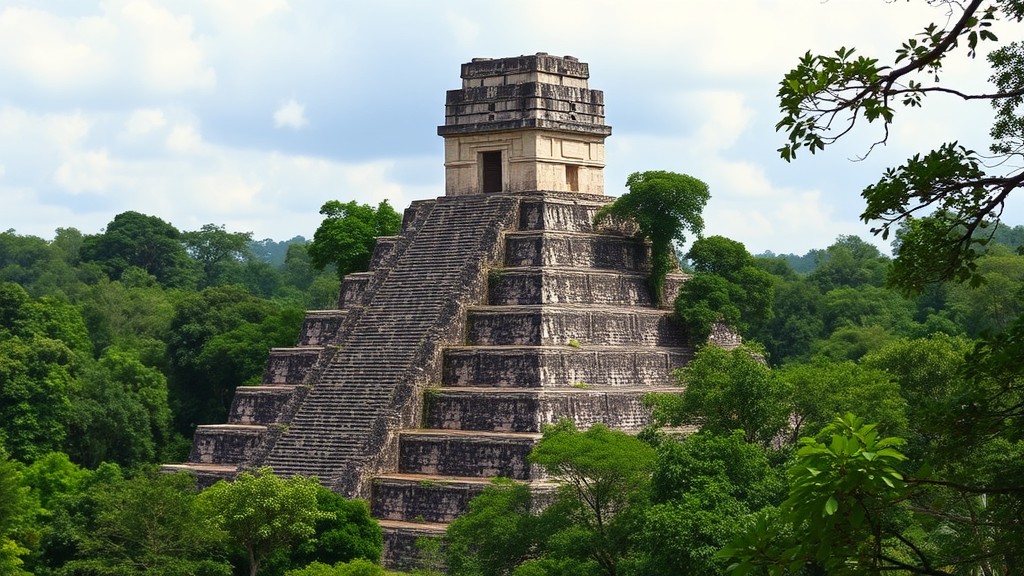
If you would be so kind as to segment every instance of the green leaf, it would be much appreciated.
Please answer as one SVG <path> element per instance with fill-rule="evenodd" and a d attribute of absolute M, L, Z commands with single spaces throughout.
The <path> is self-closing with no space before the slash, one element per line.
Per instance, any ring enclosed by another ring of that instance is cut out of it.
<path fill-rule="evenodd" d="M 830 516 L 834 514 L 837 510 L 839 505 L 838 501 L 833 494 L 826 502 L 824 508 L 824 514 Z"/>

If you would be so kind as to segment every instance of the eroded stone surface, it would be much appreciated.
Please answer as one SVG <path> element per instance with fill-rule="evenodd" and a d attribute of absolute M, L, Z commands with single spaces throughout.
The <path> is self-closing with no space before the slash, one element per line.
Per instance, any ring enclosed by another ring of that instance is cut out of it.
<path fill-rule="evenodd" d="M 336 340 L 347 313 L 343 310 L 316 310 L 306 312 L 301 330 L 298 344 L 300 347 L 307 346 L 322 346 Z"/>
<path fill-rule="evenodd" d="M 275 386 L 244 386 L 236 388 L 229 412 L 229 424 L 254 424 L 267 425 L 277 423 L 285 404 L 293 395 L 296 386 L 282 385 Z"/>
<path fill-rule="evenodd" d="M 271 349 L 265 368 L 263 379 L 263 384 L 292 384 L 301 383 L 310 369 L 316 362 L 323 347 L 313 346 L 307 347 L 283 348 Z"/>
<path fill-rule="evenodd" d="M 194 434 L 192 450 L 189 458 L 190 462 L 206 464 L 240 464 L 244 462 L 251 451 L 258 443 L 266 431 L 266 426 L 242 425 L 202 425 L 197 427 Z"/>

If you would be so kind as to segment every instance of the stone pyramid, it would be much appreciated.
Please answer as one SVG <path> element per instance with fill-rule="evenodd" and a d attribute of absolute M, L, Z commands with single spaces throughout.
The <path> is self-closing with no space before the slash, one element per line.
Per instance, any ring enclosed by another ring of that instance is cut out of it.
<path fill-rule="evenodd" d="M 366 498 L 385 531 L 385 564 L 406 568 L 414 562 L 417 537 L 438 535 L 496 475 L 528 482 L 540 491 L 552 486 L 526 459 L 545 424 L 569 418 L 581 429 L 596 423 L 634 432 L 649 423 L 650 413 L 641 403 L 645 393 L 679 390 L 670 373 L 693 355 L 665 304 L 653 301 L 647 286 L 650 246 L 623 226 L 595 227 L 595 212 L 613 199 L 603 195 L 604 139 L 611 131 L 603 122 L 603 94 L 587 87 L 587 64 L 542 54 L 502 59 L 478 59 L 462 66 L 463 89 L 448 92 L 445 125 L 438 128 L 446 147 L 446 196 L 414 203 L 406 210 L 400 236 L 378 239 L 370 271 L 345 277 L 337 310 L 308 312 L 296 347 L 270 350 L 262 386 L 237 388 L 227 424 L 198 426 L 189 462 L 164 468 L 193 470 L 204 482 L 233 477 L 239 470 L 270 465 L 279 474 L 315 475 L 328 487 L 344 495 Z M 685 276 L 670 275 L 666 293 L 674 295 Z"/>

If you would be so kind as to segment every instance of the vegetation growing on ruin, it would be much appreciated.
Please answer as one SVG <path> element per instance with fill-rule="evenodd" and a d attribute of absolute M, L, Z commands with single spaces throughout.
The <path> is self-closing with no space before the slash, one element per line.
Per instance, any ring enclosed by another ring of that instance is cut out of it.
<path fill-rule="evenodd" d="M 705 227 L 702 212 L 710 196 L 707 184 L 691 176 L 667 171 L 648 171 L 630 174 L 626 181 L 627 192 L 599 210 L 594 220 L 599 223 L 614 218 L 631 220 L 636 223 L 641 234 L 651 241 L 651 262 L 650 285 L 656 302 L 662 302 L 666 275 L 677 267 L 675 246 L 686 242 L 688 233 L 699 236 Z"/>

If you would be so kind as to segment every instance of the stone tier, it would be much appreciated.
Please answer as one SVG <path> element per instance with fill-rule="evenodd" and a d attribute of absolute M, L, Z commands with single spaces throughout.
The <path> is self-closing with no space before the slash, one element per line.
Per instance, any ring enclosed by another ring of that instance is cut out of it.
<path fill-rule="evenodd" d="M 398 468 L 401 473 L 437 476 L 453 476 L 487 478 L 499 476 L 520 480 L 540 479 L 540 472 L 527 462 L 526 458 L 541 435 L 537 433 L 520 433 L 449 431 L 423 429 L 403 431 L 400 436 L 400 446 Z"/>
<path fill-rule="evenodd" d="M 442 378 L 445 387 L 502 387 L 525 388 L 550 387 L 612 387 L 671 386 L 674 382 L 670 372 L 683 366 L 693 354 L 689 348 L 613 347 L 604 346 L 574 347 L 520 347 L 512 346 L 490 347 L 463 347 L 450 347 L 446 350 Z"/>
<path fill-rule="evenodd" d="M 189 459 L 189 463 L 230 465 L 238 465 L 244 463 L 251 452 L 267 432 L 267 426 L 257 425 L 225 424 L 216 425 L 199 425 L 194 432 L 192 449 Z"/>
<path fill-rule="evenodd" d="M 228 417 L 228 423 L 248 425 L 266 425 L 278 423 L 283 408 L 287 401 L 291 399 L 296 389 L 295 385 L 280 384 L 271 386 L 241 386 L 236 388 L 234 394 Z"/>
<path fill-rule="evenodd" d="M 638 431 L 651 422 L 651 409 L 643 404 L 645 394 L 656 393 L 672 394 L 681 392 L 680 387 L 646 388 L 579 388 L 557 389 L 441 388 L 429 392 L 423 426 L 434 429 L 516 432 L 541 432 L 544 426 L 567 418 L 582 430 L 599 423 L 613 429 Z"/>
<path fill-rule="evenodd" d="M 586 195 L 581 194 L 571 197 L 552 195 L 545 195 L 538 197 L 524 197 L 520 204 L 519 231 L 538 231 L 595 232 L 599 229 L 594 224 L 594 218 L 598 210 L 613 199 L 599 195 Z M 602 231 L 613 232 L 609 228 L 601 227 Z M 623 230 L 615 230 L 614 233 L 623 234 Z"/>
<path fill-rule="evenodd" d="M 395 255 L 400 236 L 382 236 L 376 238 L 375 246 L 371 256 L 369 267 L 371 271 L 385 268 L 390 265 L 392 257 Z"/>
<path fill-rule="evenodd" d="M 628 237 L 576 232 L 527 231 L 506 234 L 506 245 L 505 265 L 511 267 L 533 267 L 537 266 L 609 269 L 620 271 L 646 272 L 650 269 L 649 248 L 644 242 Z"/>
<path fill-rule="evenodd" d="M 576 304 L 630 306 L 653 306 L 646 275 L 603 270 L 535 267 L 495 269 L 490 275 L 489 303 L 493 305 Z"/>
<path fill-rule="evenodd" d="M 636 345 L 673 347 L 684 341 L 683 332 L 667 311 L 645 308 L 599 307 L 584 305 L 531 305 L 527 306 L 490 306 L 473 308 L 469 311 L 467 341 L 472 345 L 492 346 L 515 345 L 556 346 L 560 345 L 586 347 L 591 345 L 612 346 Z"/>
<path fill-rule="evenodd" d="M 323 346 L 337 339 L 347 313 L 345 310 L 311 310 L 306 312 L 299 336 L 298 346 L 302 347 L 311 346 Z"/>
<path fill-rule="evenodd" d="M 390 474 L 375 478 L 372 490 L 372 514 L 376 519 L 386 521 L 409 521 L 435 523 L 448 523 L 464 513 L 470 500 L 481 493 L 491 483 L 491 479 L 477 478 L 432 476 L 412 474 Z M 534 481 L 529 483 L 531 490 L 540 494 L 557 489 L 557 483 Z"/>
<path fill-rule="evenodd" d="M 265 367 L 262 383 L 267 385 L 297 383 L 302 382 L 309 371 L 317 361 L 324 347 L 318 346 L 302 346 L 304 347 L 276 348 L 271 348 Z"/>
<path fill-rule="evenodd" d="M 417 568 L 423 568 L 420 550 L 417 546 L 417 541 L 421 538 L 439 538 L 443 536 L 448 524 L 407 521 L 383 520 L 379 522 L 383 532 L 385 545 L 382 560 L 382 564 L 390 569 L 410 571 Z"/>
<path fill-rule="evenodd" d="M 372 272 L 360 272 L 347 274 L 342 281 L 340 290 L 339 307 L 343 309 L 362 305 L 369 283 L 373 276 Z"/>
<path fill-rule="evenodd" d="M 224 464 L 180 463 L 182 464 L 164 464 L 160 466 L 160 470 L 165 473 L 172 473 L 187 472 L 195 476 L 197 485 L 202 488 L 208 487 L 220 480 L 232 480 L 238 472 L 237 465 Z"/>

